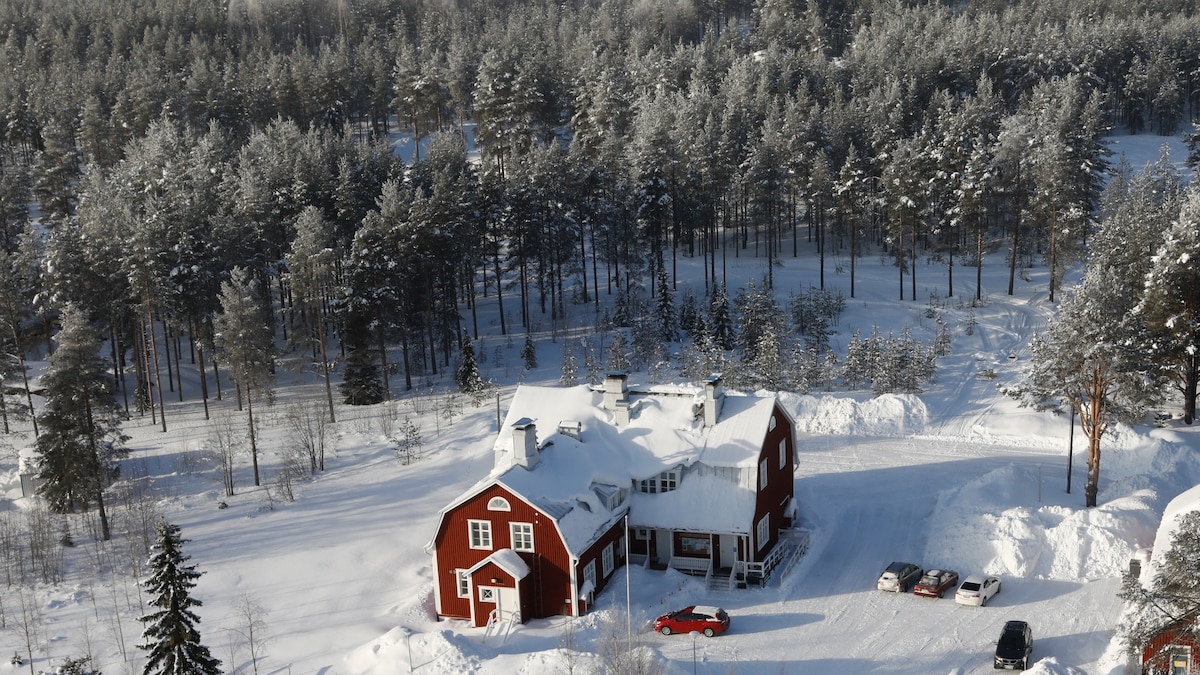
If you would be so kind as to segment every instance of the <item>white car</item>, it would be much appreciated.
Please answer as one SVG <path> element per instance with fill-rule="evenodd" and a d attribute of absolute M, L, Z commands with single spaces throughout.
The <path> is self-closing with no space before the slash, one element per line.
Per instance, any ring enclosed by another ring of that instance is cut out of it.
<path fill-rule="evenodd" d="M 955 603 L 974 606 L 985 606 L 990 598 L 1001 591 L 1001 582 L 997 577 L 991 576 L 970 575 L 961 584 L 955 594 Z"/>

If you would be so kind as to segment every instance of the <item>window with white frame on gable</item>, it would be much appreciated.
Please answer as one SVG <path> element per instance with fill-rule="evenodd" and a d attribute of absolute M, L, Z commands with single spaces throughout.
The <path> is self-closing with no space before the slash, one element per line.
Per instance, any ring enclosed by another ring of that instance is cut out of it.
<path fill-rule="evenodd" d="M 780 440 L 779 447 L 779 465 L 780 469 L 786 468 L 787 462 L 787 439 L 785 438 Z"/>
<path fill-rule="evenodd" d="M 768 483 L 768 462 L 765 458 L 760 462 L 759 469 L 759 489 L 760 491 L 766 488 Z"/>
<path fill-rule="evenodd" d="M 495 593 L 495 588 L 481 586 L 479 589 L 479 600 L 482 602 L 496 602 Z"/>
<path fill-rule="evenodd" d="M 469 542 L 470 548 L 474 549 L 491 550 L 492 546 L 491 521 L 483 520 L 468 520 L 469 534 Z"/>
<path fill-rule="evenodd" d="M 585 583 L 590 582 L 593 592 L 596 587 L 596 578 L 595 561 L 591 560 L 585 568 L 584 575 Z"/>
<path fill-rule="evenodd" d="M 635 539 L 644 541 L 650 539 L 650 528 L 635 528 Z"/>
<path fill-rule="evenodd" d="M 533 527 L 532 523 L 510 522 L 511 543 L 512 547 L 515 551 L 531 552 L 534 550 Z"/>
<path fill-rule="evenodd" d="M 498 496 L 492 498 L 488 501 L 487 508 L 490 511 L 502 511 L 506 512 L 511 511 L 511 507 L 509 503 L 505 498 Z"/>
<path fill-rule="evenodd" d="M 638 490 L 643 493 L 653 494 L 672 491 L 677 489 L 679 480 L 679 470 L 669 470 L 661 473 L 657 476 L 647 479 L 640 480 L 638 484 Z"/>
<path fill-rule="evenodd" d="M 770 513 L 763 516 L 758 522 L 756 526 L 756 530 L 757 546 L 758 550 L 762 550 L 770 540 Z"/>
<path fill-rule="evenodd" d="M 469 571 L 464 569 L 455 569 L 457 588 L 457 596 L 461 598 L 466 598 L 470 597 L 470 580 Z"/>
<path fill-rule="evenodd" d="M 609 543 L 603 550 L 602 557 L 602 568 L 604 577 L 608 577 L 613 572 L 614 566 L 614 559 L 613 544 Z"/>

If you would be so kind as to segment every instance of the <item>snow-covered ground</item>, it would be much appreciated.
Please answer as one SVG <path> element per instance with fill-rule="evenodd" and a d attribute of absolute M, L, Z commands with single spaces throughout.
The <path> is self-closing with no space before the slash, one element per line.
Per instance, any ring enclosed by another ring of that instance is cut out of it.
<path fill-rule="evenodd" d="M 238 604 L 249 598 L 260 604 L 269 639 L 257 669 L 265 674 L 522 673 L 586 672 L 601 663 L 596 653 L 604 627 L 627 625 L 663 659 L 667 673 L 990 673 L 993 645 L 1005 620 L 1024 619 L 1035 629 L 1034 673 L 1125 673 L 1125 659 L 1111 640 L 1120 612 L 1119 577 L 1138 548 L 1152 545 L 1162 510 L 1172 497 L 1200 482 L 1197 433 L 1174 419 L 1163 426 L 1119 427 L 1105 438 L 1099 507 L 1083 509 L 1085 439 L 1076 432 L 1072 492 L 1067 494 L 1069 419 L 1020 408 L 997 389 L 1014 381 L 1028 357 L 1028 340 L 1051 316 L 1043 270 L 1033 268 L 1012 297 L 1004 295 L 1008 274 L 999 255 L 984 266 L 984 302 L 972 308 L 974 269 L 956 269 L 954 297 L 947 297 L 945 266 L 932 263 L 918 267 L 918 300 L 897 301 L 895 268 L 875 257 L 859 261 L 858 298 L 849 299 L 833 342 L 842 350 L 853 331 L 912 329 L 923 340 L 933 335 L 932 311 L 956 329 L 952 354 L 940 359 L 937 380 L 920 396 L 870 396 L 862 392 L 781 396 L 799 426 L 795 490 L 803 526 L 812 530 L 810 551 L 782 581 L 761 589 L 717 593 L 678 573 L 632 569 L 598 596 L 595 611 L 579 619 L 535 620 L 502 637 L 433 616 L 429 543 L 439 509 L 490 470 L 497 421 L 519 380 L 550 384 L 558 378 L 560 340 L 541 332 L 537 345 L 540 368 L 520 373 L 521 339 L 499 338 L 495 319 L 481 321 L 485 375 L 503 384 L 501 398 L 447 420 L 443 384 L 380 406 L 338 409 L 337 448 L 324 473 L 299 488 L 296 502 L 268 502 L 263 489 L 252 488 L 248 458 L 237 468 L 238 495 L 225 498 L 216 465 L 204 450 L 210 427 L 196 401 L 167 403 L 168 432 L 144 417 L 127 423 L 132 452 L 122 471 L 154 486 L 158 509 L 191 541 L 183 547 L 204 575 L 195 591 L 204 639 L 229 672 L 254 672 L 246 649 L 237 650 Z M 77 531 L 64 582 L 36 589 L 39 620 L 36 670 L 90 653 L 105 674 L 141 672 L 139 600 L 120 575 L 95 577 L 89 552 L 96 544 Z M 1001 577 L 1003 591 L 983 609 L 875 591 L 876 576 L 893 559 Z M 290 402 L 322 395 L 316 376 L 280 370 L 278 400 L 261 416 L 264 475 L 270 477 L 287 436 L 283 416 Z M 730 634 L 711 639 L 652 634 L 646 623 L 664 610 L 695 603 L 722 605 L 733 616 Z M 402 466 L 385 439 L 386 421 L 408 417 L 420 424 L 426 457 Z M 814 259 L 784 260 L 774 276 L 781 296 L 817 283 Z M 23 509 L 14 455 L 0 460 L 0 509 Z M 1113 139 L 1136 168 L 1155 158 L 1164 138 L 1138 136 Z M 11 628 L 16 589 L 0 587 L 8 622 L 0 634 L 0 658 L 24 649 L 25 639 Z M 729 284 L 736 287 L 762 275 L 762 260 L 730 258 Z M 699 261 L 680 260 L 681 278 L 703 278 Z M 828 273 L 826 285 L 849 292 L 846 274 Z M 586 307 L 569 323 L 582 330 L 591 317 Z M 244 419 L 227 398 L 213 409 Z M 2 662 L 0 672 L 28 672 Z"/>

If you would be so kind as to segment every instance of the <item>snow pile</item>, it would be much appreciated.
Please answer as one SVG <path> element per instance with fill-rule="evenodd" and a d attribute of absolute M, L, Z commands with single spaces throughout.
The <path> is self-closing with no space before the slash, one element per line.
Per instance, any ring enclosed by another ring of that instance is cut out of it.
<path fill-rule="evenodd" d="M 1031 668 L 1025 671 L 1026 675 L 1086 675 L 1086 671 L 1081 669 L 1059 663 L 1055 657 L 1047 657 L 1034 663 Z M 1035 639 L 1035 649 L 1037 643 Z"/>
<path fill-rule="evenodd" d="M 940 493 L 930 523 L 926 561 L 945 560 L 962 566 L 967 570 L 1000 576 L 1072 581 L 1111 578 L 1126 570 L 1131 556 L 1152 537 L 1158 522 L 1155 492 L 1141 491 L 1104 502 L 1092 509 L 1048 501 L 1079 503 L 1043 479 L 1042 502 L 1038 502 L 1038 467 L 1009 465 Z M 1082 491 L 1085 476 L 1078 474 L 1075 490 Z"/>
<path fill-rule="evenodd" d="M 780 396 L 781 404 L 794 416 L 797 432 L 815 435 L 892 436 L 921 433 L 925 428 L 928 418 L 928 412 L 923 401 L 915 395 L 901 394 L 888 394 L 862 401 L 845 396 L 813 396 L 782 392 Z"/>

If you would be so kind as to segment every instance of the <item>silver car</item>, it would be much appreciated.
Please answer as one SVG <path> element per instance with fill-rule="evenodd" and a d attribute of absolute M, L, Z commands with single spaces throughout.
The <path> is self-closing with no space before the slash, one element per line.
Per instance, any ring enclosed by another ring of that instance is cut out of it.
<path fill-rule="evenodd" d="M 897 562 L 892 562 L 885 570 L 877 581 L 877 589 L 882 591 L 901 592 L 907 592 L 909 588 L 919 580 L 923 574 L 923 568 L 915 563 Z"/>

